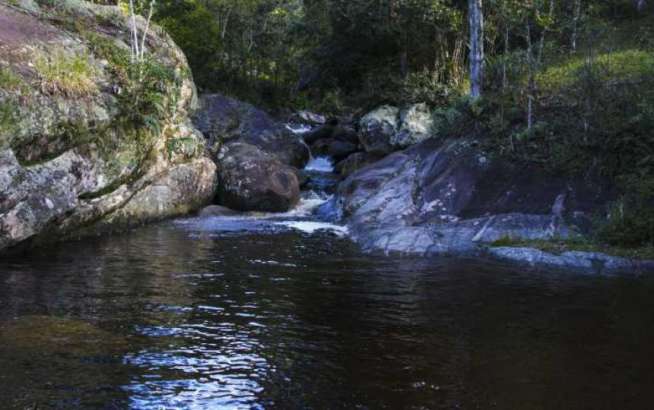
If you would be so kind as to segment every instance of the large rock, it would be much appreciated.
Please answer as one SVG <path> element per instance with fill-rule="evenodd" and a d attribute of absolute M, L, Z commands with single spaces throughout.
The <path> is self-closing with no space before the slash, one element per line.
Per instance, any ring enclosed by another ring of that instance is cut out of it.
<path fill-rule="evenodd" d="M 356 240 L 366 248 L 391 252 L 428 254 L 474 252 L 482 245 L 506 238 L 532 240 L 569 236 L 573 229 L 568 222 L 583 215 L 589 215 L 608 201 L 612 195 L 601 183 L 591 184 L 584 180 L 576 180 L 550 176 L 537 168 L 490 160 L 477 149 L 472 141 L 461 140 L 442 143 L 435 140 L 428 140 L 407 150 L 395 153 L 354 173 L 340 185 L 336 201 L 343 216 L 350 226 Z"/>
<path fill-rule="evenodd" d="M 195 104 L 195 89 L 184 55 L 161 29 L 152 26 L 147 48 L 158 66 L 156 86 L 148 91 L 151 98 L 156 97 L 161 110 L 154 116 L 147 100 L 136 101 L 122 59 L 117 57 L 129 55 L 129 21 L 118 7 L 99 6 L 86 2 L 72 2 L 64 8 L 40 11 L 34 2 L 19 2 L 17 7 L 0 6 L 0 61 L 4 61 L 0 99 L 0 250 L 29 241 L 39 243 L 120 228 L 189 212 L 206 204 L 214 196 L 216 180 L 215 164 L 204 155 L 204 137 L 190 125 L 188 114 Z M 57 26 L 60 21 L 80 21 L 86 28 L 82 31 L 71 30 L 69 25 Z M 44 17 L 56 12 L 59 18 L 52 23 Z M 142 30 L 147 22 L 139 17 L 135 22 Z M 22 9 L 19 4 L 30 4 Z"/>
<path fill-rule="evenodd" d="M 401 110 L 395 107 L 386 105 L 378 108 L 364 116 L 360 121 L 360 133 L 359 137 L 366 151 L 377 154 L 386 154 L 409 147 L 424 141 L 434 136 L 434 118 L 428 106 L 423 103 L 411 105 Z"/>
<path fill-rule="evenodd" d="M 390 142 L 393 147 L 403 149 L 421 142 L 433 136 L 434 119 L 428 106 L 423 103 L 412 105 L 402 110 L 399 116 L 399 124 L 397 133 L 392 137 Z"/>
<path fill-rule="evenodd" d="M 334 119 L 330 119 L 329 121 L 322 125 L 315 128 L 304 135 L 303 138 L 306 143 L 310 145 L 314 144 L 316 141 L 324 139 L 331 139 L 338 125 L 337 121 Z"/>
<path fill-rule="evenodd" d="M 324 124 L 317 127 L 303 136 L 305 142 L 310 145 L 321 139 L 333 139 L 358 145 L 359 143 L 359 136 L 352 125 L 345 123 L 340 123 L 338 119 L 332 118 Z"/>
<path fill-rule="evenodd" d="M 195 125 L 208 139 L 211 146 L 218 147 L 222 144 L 235 141 L 239 141 L 256 146 L 262 150 L 277 157 L 282 163 L 303 169 L 310 157 L 309 149 L 299 136 L 292 133 L 282 124 L 273 119 L 269 114 L 251 105 L 220 94 L 201 95 L 200 102 L 200 109 L 196 111 L 193 121 Z"/>
<path fill-rule="evenodd" d="M 232 142 L 224 145 L 218 156 L 219 172 L 219 202 L 223 205 L 235 210 L 244 211 L 283 212 L 288 210 L 298 203 L 300 194 L 299 184 L 295 169 L 280 162 L 276 157 L 263 151 L 256 146 L 241 142 Z"/>
<path fill-rule="evenodd" d="M 350 142 L 333 139 L 322 139 L 315 142 L 311 145 L 311 150 L 314 155 L 328 156 L 332 158 L 336 161 L 341 161 L 357 151 L 358 146 Z"/>
<path fill-rule="evenodd" d="M 343 179 L 347 177 L 362 168 L 366 166 L 374 163 L 380 160 L 382 158 L 378 155 L 372 154 L 364 152 L 358 152 L 349 156 L 345 159 L 339 162 L 335 166 L 335 171 L 340 174 Z"/>
<path fill-rule="evenodd" d="M 397 132 L 399 109 L 396 107 L 386 105 L 380 107 L 361 118 L 359 125 L 360 133 L 359 138 L 366 152 L 377 154 L 388 154 L 395 150 L 392 144 L 392 140 Z"/>

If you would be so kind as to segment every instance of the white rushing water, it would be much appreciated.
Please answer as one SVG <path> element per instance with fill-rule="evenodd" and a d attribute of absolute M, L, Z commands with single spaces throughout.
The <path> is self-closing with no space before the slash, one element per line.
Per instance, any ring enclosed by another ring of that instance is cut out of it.
<path fill-rule="evenodd" d="M 276 225 L 285 227 L 300 231 L 305 233 L 312 234 L 322 231 L 326 231 L 334 233 L 340 237 L 345 237 L 349 232 L 347 227 L 324 222 L 302 221 L 286 221 L 277 223 Z"/>
<path fill-rule="evenodd" d="M 260 232 L 286 230 L 294 230 L 309 234 L 328 231 L 333 233 L 340 237 L 345 237 L 348 233 L 347 227 L 315 220 L 315 213 L 318 208 L 329 201 L 333 196 L 313 191 L 303 192 L 299 203 L 292 209 L 283 213 L 253 212 L 245 212 L 240 214 L 177 220 L 176 224 L 192 231 L 217 234 L 230 232 L 253 231 Z M 334 164 L 330 157 L 324 156 L 320 156 L 311 158 L 303 170 L 315 173 L 329 174 L 334 172 Z M 287 129 L 300 137 L 313 129 L 310 125 L 302 124 L 286 124 Z"/>
<path fill-rule="evenodd" d="M 292 124 L 288 123 L 290 124 L 286 124 L 286 128 L 294 134 L 297 135 L 303 135 L 309 133 L 314 128 L 309 125 L 305 124 Z"/>
<path fill-rule="evenodd" d="M 310 171 L 330 173 L 334 172 L 334 166 L 332 161 L 329 157 L 325 156 L 319 156 L 311 159 L 307 164 L 304 169 L 306 171 Z"/>

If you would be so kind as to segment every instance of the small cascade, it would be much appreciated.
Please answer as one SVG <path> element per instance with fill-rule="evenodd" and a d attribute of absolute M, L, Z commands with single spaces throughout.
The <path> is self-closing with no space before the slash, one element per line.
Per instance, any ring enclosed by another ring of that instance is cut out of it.
<path fill-rule="evenodd" d="M 312 156 L 309 162 L 305 167 L 304 170 L 309 172 L 313 172 L 334 173 L 334 166 L 333 162 L 330 158 L 326 156 L 322 156 L 314 157 Z"/>
<path fill-rule="evenodd" d="M 203 218 L 184 219 L 176 221 L 176 225 L 193 231 L 217 236 L 228 235 L 246 232 L 269 233 L 292 230 L 302 232 L 306 234 L 316 234 L 320 232 L 327 232 L 340 237 L 346 236 L 348 232 L 346 227 L 333 223 L 338 219 L 333 217 L 334 213 L 333 194 L 339 180 L 332 158 L 325 156 L 316 156 L 312 156 L 302 172 L 306 175 L 308 182 L 304 185 L 300 201 L 293 209 L 283 213 L 273 213 L 247 212 L 238 214 Z M 286 128 L 295 135 L 304 143 L 304 135 L 313 130 L 312 126 L 300 123 L 287 123 Z"/>
<path fill-rule="evenodd" d="M 308 133 L 312 131 L 313 127 L 309 125 L 305 124 L 301 124 L 290 123 L 286 124 L 286 129 L 296 135 L 300 135 L 300 136 Z"/>

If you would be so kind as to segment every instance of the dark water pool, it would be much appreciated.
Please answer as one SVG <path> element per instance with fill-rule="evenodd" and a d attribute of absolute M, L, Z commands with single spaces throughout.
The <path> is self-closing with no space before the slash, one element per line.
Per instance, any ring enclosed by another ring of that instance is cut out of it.
<path fill-rule="evenodd" d="M 364 256 L 347 240 L 323 233 L 311 235 L 285 230 L 273 234 L 266 229 L 217 233 L 188 224 L 166 223 L 119 236 L 64 245 L 0 260 L 0 408 L 264 409 L 383 409 L 642 409 L 654 407 L 654 281 L 647 277 L 592 277 L 521 270 L 483 261 L 404 259 Z"/>

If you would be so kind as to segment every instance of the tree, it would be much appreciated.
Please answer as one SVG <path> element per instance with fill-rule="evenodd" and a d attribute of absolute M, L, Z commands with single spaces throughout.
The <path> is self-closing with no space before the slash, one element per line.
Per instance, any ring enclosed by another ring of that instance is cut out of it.
<path fill-rule="evenodd" d="M 470 93 L 473 98 L 477 98 L 481 96 L 483 80 L 484 52 L 484 22 L 482 8 L 482 0 L 469 0 L 469 10 L 470 42 Z"/>
<path fill-rule="evenodd" d="M 142 63 L 145 57 L 145 53 L 146 41 L 148 34 L 152 17 L 154 12 L 156 1 L 154 0 L 150 0 L 149 5 L 148 15 L 145 26 L 140 36 L 136 21 L 136 13 L 137 15 L 135 0 L 129 0 L 129 7 L 131 35 L 131 63 Z"/>

